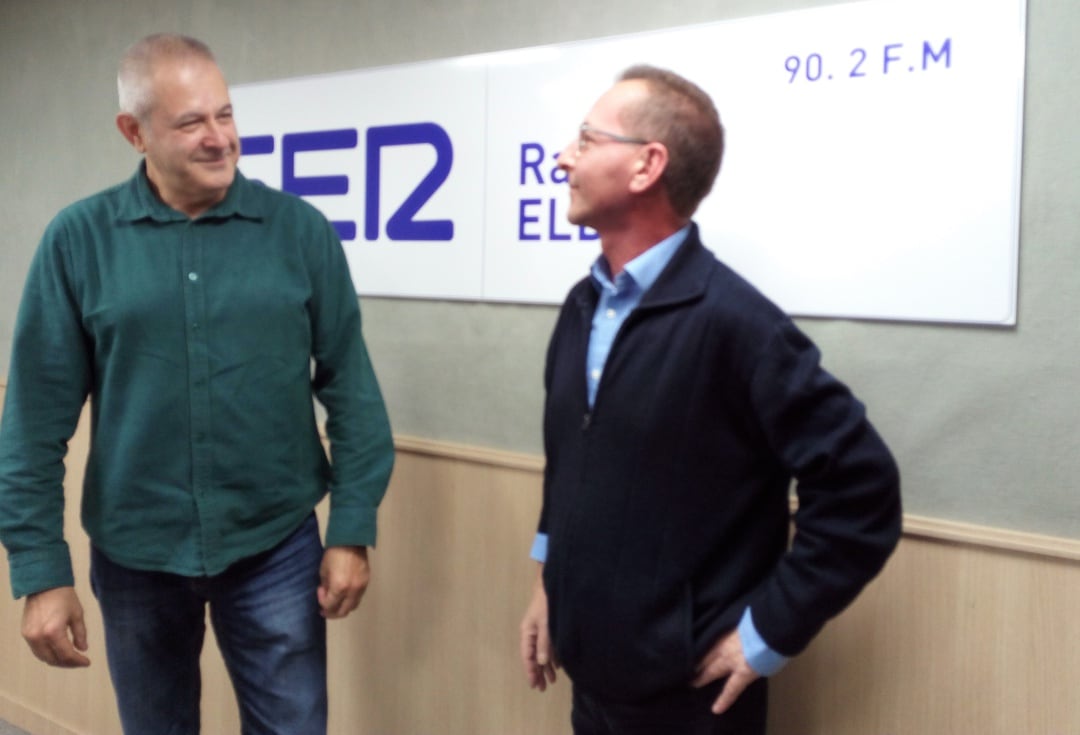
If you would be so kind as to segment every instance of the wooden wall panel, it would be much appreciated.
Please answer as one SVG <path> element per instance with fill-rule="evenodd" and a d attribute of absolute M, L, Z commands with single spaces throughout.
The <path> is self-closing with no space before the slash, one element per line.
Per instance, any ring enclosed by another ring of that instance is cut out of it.
<path fill-rule="evenodd" d="M 1005 735 L 1061 735 L 1080 733 L 1080 699 L 1075 695 L 1080 678 L 1080 624 L 1074 611 L 1080 609 L 1080 564 L 1070 561 L 906 537 L 896 555 L 852 607 L 835 620 L 774 682 L 771 732 L 839 735 L 892 734 Z"/>
<path fill-rule="evenodd" d="M 1080 655 L 1080 567 L 1077 542 L 1011 534 L 909 518 L 905 538 L 881 577 L 773 682 L 769 731 L 775 735 L 1014 735 L 1062 735 L 1080 733 Z M 357 614 L 330 624 L 331 733 L 338 735 L 550 735 L 569 732 L 569 685 L 564 679 L 543 696 L 526 688 L 517 657 L 517 627 L 536 567 L 527 557 L 539 504 L 540 458 L 398 437 L 399 459 L 381 515 L 379 547 L 372 553 L 373 583 Z M 22 603 L 0 600 L 0 716 L 39 735 L 97 735 L 120 732 L 104 657 L 100 617 L 87 584 L 87 541 L 77 523 L 78 489 L 88 436 L 84 423 L 71 444 L 67 520 L 80 594 L 86 609 L 93 664 L 88 671 L 59 671 L 37 663 L 19 636 Z M 238 732 L 236 706 L 211 634 L 204 655 L 204 732 Z M 0 585 L 8 589 L 6 564 L 1 566 Z"/>

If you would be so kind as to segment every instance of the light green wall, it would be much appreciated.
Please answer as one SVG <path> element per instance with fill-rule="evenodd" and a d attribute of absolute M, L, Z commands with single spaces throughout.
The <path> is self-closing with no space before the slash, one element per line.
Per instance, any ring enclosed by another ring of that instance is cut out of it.
<path fill-rule="evenodd" d="M 1074 124 L 1080 119 L 1080 7 L 1071 0 L 1029 0 L 1019 316 L 1016 328 L 983 328 L 802 319 L 801 323 L 823 348 L 827 366 L 851 384 L 898 455 L 904 473 L 906 508 L 910 513 L 1071 537 L 1080 537 L 1080 368 L 1080 284 L 1080 141 Z M 829 4 L 818 0 L 686 0 L 682 2 L 567 0 L 350 1 L 178 0 L 7 0 L 0 8 L 0 146 L 6 157 L 0 197 L 4 235 L 0 242 L 0 363 L 6 367 L 22 281 L 41 230 L 60 206 L 130 175 L 138 159 L 114 129 L 114 65 L 127 44 L 154 30 L 184 31 L 208 41 L 233 84 L 568 41 Z M 364 299 L 365 331 L 398 433 L 540 453 L 541 365 L 555 310 L 550 307 Z"/>

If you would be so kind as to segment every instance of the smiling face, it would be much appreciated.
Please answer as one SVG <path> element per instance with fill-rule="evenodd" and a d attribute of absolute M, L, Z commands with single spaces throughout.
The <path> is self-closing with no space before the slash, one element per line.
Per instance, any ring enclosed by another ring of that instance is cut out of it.
<path fill-rule="evenodd" d="M 635 139 L 636 132 L 625 128 L 622 121 L 622 112 L 629 107 L 644 102 L 648 92 L 646 85 L 637 79 L 618 83 L 599 98 L 584 120 L 588 128 L 604 132 L 583 132 L 560 153 L 557 164 L 566 172 L 570 191 L 569 221 L 574 224 L 589 226 L 601 232 L 609 228 L 616 227 L 632 203 L 631 181 L 642 165 L 641 153 L 644 144 L 617 139 L 606 133 Z"/>
<path fill-rule="evenodd" d="M 213 61 L 197 57 L 163 61 L 155 66 L 151 82 L 150 105 L 147 113 L 139 118 L 123 112 L 117 120 L 118 127 L 137 150 L 145 155 L 147 175 L 161 201 L 193 218 L 223 200 L 235 177 L 240 148 L 227 86 L 222 74 Z"/>

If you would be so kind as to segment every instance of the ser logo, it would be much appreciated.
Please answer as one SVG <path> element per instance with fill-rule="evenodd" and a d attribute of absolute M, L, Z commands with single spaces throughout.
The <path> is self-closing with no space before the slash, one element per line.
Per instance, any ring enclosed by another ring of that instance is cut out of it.
<path fill-rule="evenodd" d="M 449 241 L 453 239 L 454 223 L 451 219 L 417 220 L 416 215 L 448 178 L 453 162 L 453 145 L 446 131 L 434 122 L 369 127 L 365 132 L 366 153 L 363 231 L 365 240 L 372 241 L 380 238 L 380 220 L 383 150 L 398 146 L 428 145 L 434 149 L 436 156 L 434 164 L 397 208 L 385 221 L 385 233 L 388 239 L 395 241 Z M 339 129 L 289 133 L 281 135 L 281 189 L 299 196 L 340 196 L 350 192 L 350 178 L 346 175 L 300 176 L 296 174 L 296 157 L 305 152 L 357 149 L 360 132 L 354 128 Z M 276 142 L 273 135 L 240 137 L 243 156 L 269 155 L 275 152 Z M 356 240 L 357 223 L 351 219 L 331 222 L 343 241 Z"/>

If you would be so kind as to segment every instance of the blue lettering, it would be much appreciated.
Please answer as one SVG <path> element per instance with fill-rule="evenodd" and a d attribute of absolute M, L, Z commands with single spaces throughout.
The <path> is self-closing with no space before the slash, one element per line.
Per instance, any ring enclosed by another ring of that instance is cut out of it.
<path fill-rule="evenodd" d="M 567 175 L 566 171 L 558 167 L 557 163 L 559 155 L 559 152 L 552 155 L 552 160 L 556 161 L 556 166 L 552 168 L 550 175 L 550 181 L 553 183 L 565 183 L 567 180 Z"/>
<path fill-rule="evenodd" d="M 556 232 L 555 227 L 557 219 L 556 214 L 556 200 L 553 198 L 549 200 L 549 240 L 554 241 L 567 240 L 571 240 L 571 234 L 561 234 Z"/>
<path fill-rule="evenodd" d="M 885 46 L 884 53 L 884 60 L 883 73 L 888 74 L 890 65 L 901 60 L 900 55 L 893 55 L 892 51 L 902 48 L 903 44 L 890 44 Z"/>
<path fill-rule="evenodd" d="M 452 142 L 444 129 L 435 123 L 413 123 L 368 128 L 367 135 L 366 195 L 365 208 L 365 236 L 368 241 L 378 239 L 379 230 L 381 154 L 383 148 L 391 146 L 429 144 L 436 150 L 436 160 L 431 170 L 387 221 L 387 236 L 392 240 L 448 241 L 453 239 L 454 225 L 452 220 L 436 220 L 418 221 L 414 217 L 446 180 L 452 168 L 453 156 Z"/>
<path fill-rule="evenodd" d="M 567 231 L 560 230 L 560 223 L 565 220 L 565 216 L 559 213 L 560 198 L 533 198 L 519 200 L 518 231 L 518 241 L 539 241 L 543 239 L 541 234 L 544 230 L 540 214 L 546 215 L 546 241 L 551 242 L 569 241 L 576 239 L 583 241 L 593 241 L 599 238 L 598 233 L 593 229 L 579 225 Z M 546 201 L 547 206 L 541 210 Z"/>
<path fill-rule="evenodd" d="M 531 216 L 527 216 L 527 208 L 541 204 L 542 200 L 538 199 L 524 199 L 520 201 L 519 214 L 519 240 L 524 241 L 531 241 L 540 240 L 540 234 L 528 234 L 526 231 L 526 225 L 530 223 L 535 223 L 539 222 L 539 217 Z"/>
<path fill-rule="evenodd" d="M 543 185 L 544 181 L 540 169 L 540 165 L 544 158 L 544 149 L 540 144 L 534 143 L 522 143 L 520 151 L 520 161 L 521 165 L 520 176 L 520 184 L 525 186 L 527 171 L 531 169 L 536 179 L 536 183 Z M 537 154 L 535 157 L 529 157 L 530 153 Z"/>
<path fill-rule="evenodd" d="M 287 134 L 282 137 L 282 189 L 298 196 L 327 195 L 340 195 L 347 194 L 349 190 L 349 180 L 347 176 L 296 176 L 295 171 L 295 159 L 298 152 L 350 149 L 357 147 L 358 135 L 355 129 L 332 130 Z M 340 239 L 345 241 L 354 240 L 356 236 L 356 226 L 355 221 L 332 221 L 332 223 Z"/>
<path fill-rule="evenodd" d="M 273 153 L 275 149 L 275 141 L 273 135 L 256 136 L 240 137 L 241 154 L 245 156 L 264 155 Z M 263 183 L 261 180 L 252 178 L 252 181 Z"/>
<path fill-rule="evenodd" d="M 351 241 L 356 239 L 356 235 L 357 229 L 355 221 L 350 221 L 333 221 L 331 222 L 340 240 L 345 241 Z"/>
<path fill-rule="evenodd" d="M 355 129 L 334 130 L 285 134 L 282 140 L 282 189 L 299 196 L 320 195 L 343 195 L 349 192 L 349 181 L 347 176 L 295 176 L 295 160 L 297 152 L 348 149 L 357 147 L 358 134 Z"/>
<path fill-rule="evenodd" d="M 861 48 L 855 48 L 849 55 L 853 57 L 857 55 L 860 57 L 848 75 L 851 77 L 862 77 L 866 76 L 865 72 L 860 71 L 861 66 L 865 61 L 867 57 L 867 52 Z"/>
<path fill-rule="evenodd" d="M 255 136 L 241 137 L 240 140 L 242 155 L 263 155 L 273 153 L 275 149 L 275 143 L 273 135 L 264 135 L 260 136 Z"/>
<path fill-rule="evenodd" d="M 951 39 L 946 39 L 937 53 L 934 52 L 929 42 L 924 42 L 923 49 L 923 58 L 922 69 L 926 70 L 930 61 L 937 63 L 944 57 L 946 68 L 951 68 Z"/>

